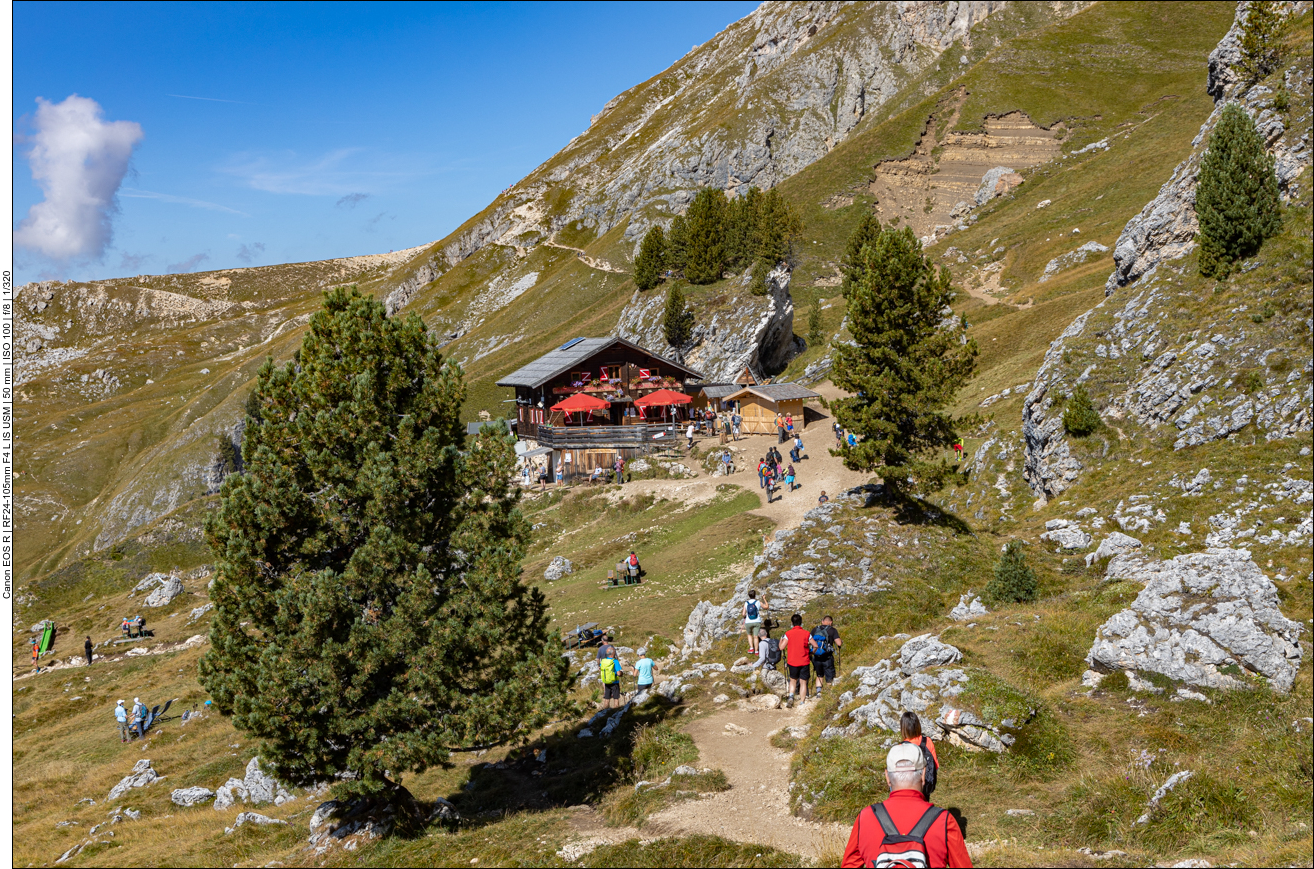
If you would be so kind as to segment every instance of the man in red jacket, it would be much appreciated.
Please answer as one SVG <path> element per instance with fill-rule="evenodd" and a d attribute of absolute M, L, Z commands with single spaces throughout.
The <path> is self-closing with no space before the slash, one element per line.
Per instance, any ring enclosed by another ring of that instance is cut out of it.
<path fill-rule="evenodd" d="M 896 865 L 922 865 L 930 867 L 972 867 L 960 827 L 949 813 L 929 803 L 922 793 L 925 766 L 921 748 L 910 743 L 901 743 L 890 750 L 887 756 L 886 779 L 890 789 L 890 797 L 882 803 L 862 809 L 857 816 L 841 864 L 842 868 L 871 866 L 883 854 Z"/>
<path fill-rule="evenodd" d="M 791 617 L 792 626 L 780 640 L 779 649 L 786 654 L 786 660 L 788 671 L 788 686 L 789 694 L 786 704 L 789 708 L 794 705 L 796 695 L 802 699 L 810 699 L 808 688 L 810 673 L 809 665 L 814 644 L 809 633 L 802 626 L 802 617 L 800 613 L 794 613 Z"/>

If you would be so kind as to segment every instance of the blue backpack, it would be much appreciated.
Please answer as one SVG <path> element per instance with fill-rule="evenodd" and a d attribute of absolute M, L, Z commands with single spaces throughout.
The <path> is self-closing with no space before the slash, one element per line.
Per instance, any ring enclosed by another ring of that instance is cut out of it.
<path fill-rule="evenodd" d="M 812 635 L 812 639 L 815 645 L 813 655 L 817 657 L 824 657 L 830 655 L 833 651 L 830 640 L 823 627 L 814 628 Z"/>
<path fill-rule="evenodd" d="M 746 609 L 748 620 L 753 621 L 757 620 L 759 617 L 759 610 L 756 601 L 752 600 L 748 600 Z"/>

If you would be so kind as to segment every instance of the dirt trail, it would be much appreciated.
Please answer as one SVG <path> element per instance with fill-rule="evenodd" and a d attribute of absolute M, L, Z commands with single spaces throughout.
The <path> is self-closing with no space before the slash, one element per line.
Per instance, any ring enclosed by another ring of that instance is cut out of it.
<path fill-rule="evenodd" d="M 693 737 L 701 753 L 697 766 L 722 769 L 732 787 L 727 791 L 704 798 L 679 802 L 653 815 L 643 829 L 651 835 L 714 835 L 740 842 L 766 845 L 814 859 L 823 855 L 842 853 L 850 829 L 842 824 L 809 822 L 791 815 L 789 808 L 789 768 L 793 753 L 771 746 L 768 735 L 787 726 L 803 726 L 811 705 L 805 702 L 794 709 L 762 710 L 743 702 L 691 723 L 685 730 Z M 726 731 L 728 724 L 743 730 Z"/>
<path fill-rule="evenodd" d="M 558 243 L 553 236 L 542 243 L 548 246 L 575 252 L 578 258 L 587 266 L 596 270 L 619 274 L 629 274 L 623 270 L 614 266 L 607 261 L 590 256 L 582 249 Z"/>

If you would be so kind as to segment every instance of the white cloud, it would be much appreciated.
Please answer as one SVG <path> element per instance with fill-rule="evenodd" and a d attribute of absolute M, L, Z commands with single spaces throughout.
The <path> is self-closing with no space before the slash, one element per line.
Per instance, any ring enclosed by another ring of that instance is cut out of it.
<path fill-rule="evenodd" d="M 112 232 L 111 220 L 117 209 L 115 196 L 127 172 L 134 147 L 144 138 L 141 125 L 130 121 L 104 122 L 102 107 L 92 99 L 73 95 L 57 105 L 38 97 L 33 146 L 27 155 L 33 178 L 42 189 L 46 199 L 32 207 L 13 235 L 15 244 L 61 260 L 85 257 L 99 260 L 110 243 Z"/>
<path fill-rule="evenodd" d="M 245 217 L 250 217 L 245 213 L 216 203 L 168 194 L 130 188 L 123 188 L 121 195 L 126 198 L 133 198 L 150 199 L 173 204 L 180 204 L 192 207 L 229 213 Z"/>
<path fill-rule="evenodd" d="M 245 263 L 251 263 L 257 258 L 264 254 L 266 247 L 264 243 L 258 242 L 254 242 L 250 244 L 242 244 L 237 251 L 236 255 L 239 260 Z"/>

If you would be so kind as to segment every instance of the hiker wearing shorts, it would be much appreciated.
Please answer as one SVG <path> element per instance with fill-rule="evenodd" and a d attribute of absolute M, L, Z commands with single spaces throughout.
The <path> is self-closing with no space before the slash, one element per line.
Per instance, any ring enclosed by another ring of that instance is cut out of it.
<path fill-rule="evenodd" d="M 841 863 L 841 867 L 860 867 L 878 865 L 924 865 L 930 867 L 971 867 L 972 863 L 957 822 L 950 813 L 931 804 L 922 793 L 926 772 L 922 750 L 914 745 L 899 743 L 887 753 L 885 777 L 890 791 L 890 797 L 881 803 L 863 808 L 857 815 Z"/>
<path fill-rule="evenodd" d="M 816 678 L 816 696 L 820 697 L 823 681 L 827 685 L 831 684 L 836 677 L 836 654 L 842 643 L 838 631 L 834 628 L 832 616 L 826 615 L 821 624 L 814 628 L 812 633 L 813 645 L 812 668 Z"/>
<path fill-rule="evenodd" d="M 31 642 L 32 665 L 38 673 L 40 669 L 39 664 L 39 642 L 34 638 Z"/>
<path fill-rule="evenodd" d="M 766 612 L 769 608 L 765 601 L 758 601 L 756 591 L 751 589 L 748 593 L 748 598 L 741 611 L 744 617 L 744 629 L 748 639 L 748 646 L 751 654 L 758 654 L 758 637 L 764 623 Z"/>
<path fill-rule="evenodd" d="M 785 472 L 785 482 L 788 486 L 790 492 L 793 492 L 797 487 L 795 484 L 795 470 L 792 464 L 789 464 Z"/>
<path fill-rule="evenodd" d="M 632 666 L 637 681 L 635 694 L 638 696 L 651 691 L 654 683 L 655 663 L 647 654 L 646 649 L 639 649 L 640 658 Z"/>
<path fill-rule="evenodd" d="M 791 627 L 780 641 L 779 647 L 786 655 L 789 694 L 787 700 L 787 706 L 793 708 L 796 696 L 806 699 L 808 695 L 809 666 L 812 649 L 812 637 L 802 626 L 802 615 L 795 612 L 791 617 Z"/>

